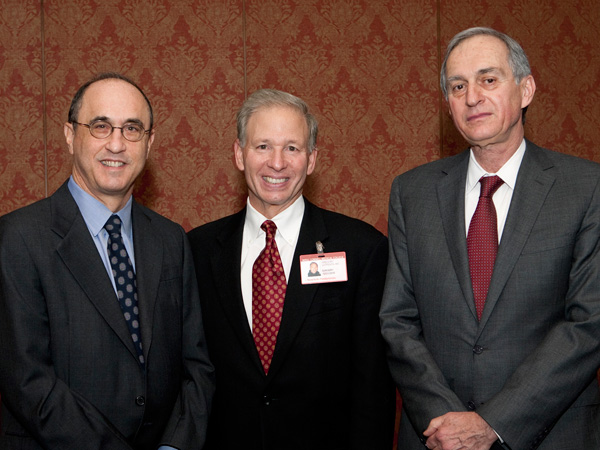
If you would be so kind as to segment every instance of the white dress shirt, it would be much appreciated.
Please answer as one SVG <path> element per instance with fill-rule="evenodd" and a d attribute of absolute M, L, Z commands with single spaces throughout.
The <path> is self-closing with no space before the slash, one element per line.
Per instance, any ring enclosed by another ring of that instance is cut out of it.
<path fill-rule="evenodd" d="M 497 190 L 492 197 L 497 216 L 498 234 L 499 243 L 500 242 L 515 186 L 518 173 L 526 148 L 525 140 L 524 139 L 517 150 L 513 155 L 502 167 L 497 173 L 489 173 L 484 170 L 476 160 L 472 150 L 471 149 L 466 180 L 465 195 L 465 217 L 466 233 L 468 234 L 469 227 L 471 219 L 476 209 L 479 199 L 481 186 L 478 180 L 483 176 L 491 176 L 496 175 L 500 177 L 504 182 Z"/>
<path fill-rule="evenodd" d="M 254 263 L 266 245 L 266 233 L 260 228 L 263 222 L 268 219 L 256 210 L 248 199 L 242 240 L 241 263 L 240 277 L 244 307 L 251 327 L 252 327 L 252 271 Z M 271 219 L 277 226 L 275 240 L 281 257 L 286 279 L 288 281 L 298 238 L 305 207 L 303 196 L 300 196 L 293 204 Z"/>

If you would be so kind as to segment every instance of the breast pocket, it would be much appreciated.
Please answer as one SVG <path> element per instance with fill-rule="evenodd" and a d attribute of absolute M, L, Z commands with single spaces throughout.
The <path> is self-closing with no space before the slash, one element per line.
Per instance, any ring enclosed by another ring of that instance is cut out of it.
<path fill-rule="evenodd" d="M 572 236 L 567 234 L 556 236 L 534 237 L 527 241 L 522 252 L 523 255 L 547 252 L 548 251 L 565 248 L 567 250 L 571 249 L 574 241 Z"/>
<path fill-rule="evenodd" d="M 339 309 L 345 307 L 351 299 L 346 298 L 345 291 L 346 282 L 337 282 L 335 283 L 328 283 L 319 285 L 310 309 L 307 315 L 312 315 L 321 314 Z"/>

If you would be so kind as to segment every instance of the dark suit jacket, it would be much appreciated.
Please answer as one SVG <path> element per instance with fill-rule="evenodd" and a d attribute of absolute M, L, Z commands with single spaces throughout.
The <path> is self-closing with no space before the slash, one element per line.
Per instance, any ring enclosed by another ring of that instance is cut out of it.
<path fill-rule="evenodd" d="M 378 317 L 387 261 L 387 239 L 372 227 L 358 220 L 323 210 L 307 202 L 289 278 L 281 324 L 271 368 L 265 377 L 243 305 L 240 282 L 240 262 L 245 210 L 189 232 L 200 289 L 208 347 L 216 372 L 217 386 L 207 439 L 207 449 L 283 450 L 390 449 L 392 443 L 395 393 L 386 363 Z M 304 254 L 314 254 L 316 241 L 322 241 L 326 252 L 346 251 L 349 281 L 324 284 L 301 285 L 299 257 Z"/>
<path fill-rule="evenodd" d="M 469 152 L 422 166 L 397 177 L 392 188 L 389 220 L 390 260 L 381 316 L 383 334 L 388 344 L 391 370 L 403 398 L 404 411 L 399 438 L 399 449 L 424 449 L 417 438 L 433 418 L 450 411 L 475 410 L 493 427 L 513 450 L 532 449 L 600 449 L 600 398 L 596 372 L 600 364 L 600 166 L 591 162 L 542 149 L 528 141 L 504 229 L 482 318 L 477 321 L 470 278 L 465 234 L 464 199 Z"/>
<path fill-rule="evenodd" d="M 140 369 L 133 344 L 108 275 L 81 214 L 65 183 L 53 196 L 0 218 L 0 390 L 2 398 L 2 431 L 0 435 L 0 449 L 154 449 L 162 442 L 184 450 L 201 448 L 213 391 L 214 374 L 205 347 L 197 289 L 188 242 L 182 228 L 134 202 L 132 216 L 141 328 L 147 369 L 145 375 Z"/>

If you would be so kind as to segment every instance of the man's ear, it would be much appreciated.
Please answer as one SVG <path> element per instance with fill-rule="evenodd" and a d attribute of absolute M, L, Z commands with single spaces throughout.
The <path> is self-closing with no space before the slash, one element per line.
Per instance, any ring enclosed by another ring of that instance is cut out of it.
<path fill-rule="evenodd" d="M 319 150 L 315 147 L 308 157 L 308 162 L 307 175 L 310 175 L 314 170 L 316 166 L 317 155 Z"/>
<path fill-rule="evenodd" d="M 529 105 L 532 101 L 536 90 L 536 86 L 535 81 L 531 74 L 526 77 L 520 82 L 520 86 L 522 98 L 521 107 L 522 109 Z"/>
<path fill-rule="evenodd" d="M 244 171 L 243 148 L 241 147 L 239 139 L 236 139 L 233 146 L 234 148 L 234 158 L 236 167 L 241 171 Z"/>
<path fill-rule="evenodd" d="M 69 152 L 72 156 L 73 153 L 73 144 L 74 136 L 75 130 L 74 132 L 73 124 L 66 122 L 63 127 L 63 130 L 65 138 L 69 151 Z"/>
<path fill-rule="evenodd" d="M 155 137 L 155 129 L 153 128 L 150 133 L 150 134 L 147 145 L 146 156 L 146 160 L 149 156 L 150 150 L 154 141 Z"/>

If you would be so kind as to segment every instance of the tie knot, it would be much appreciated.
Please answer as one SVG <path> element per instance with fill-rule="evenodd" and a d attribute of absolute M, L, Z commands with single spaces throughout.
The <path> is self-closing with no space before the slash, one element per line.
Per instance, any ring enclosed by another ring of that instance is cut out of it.
<path fill-rule="evenodd" d="M 114 214 L 107 220 L 107 221 L 104 227 L 110 235 L 120 235 L 121 233 L 121 221 L 118 215 Z"/>
<path fill-rule="evenodd" d="M 479 180 L 481 187 L 480 197 L 492 197 L 495 192 L 504 182 L 501 178 L 496 175 L 493 176 L 483 177 Z"/>
<path fill-rule="evenodd" d="M 268 239 L 273 239 L 275 235 L 277 228 L 276 224 L 273 221 L 269 220 L 265 220 L 261 226 L 261 228 L 266 234 Z"/>

